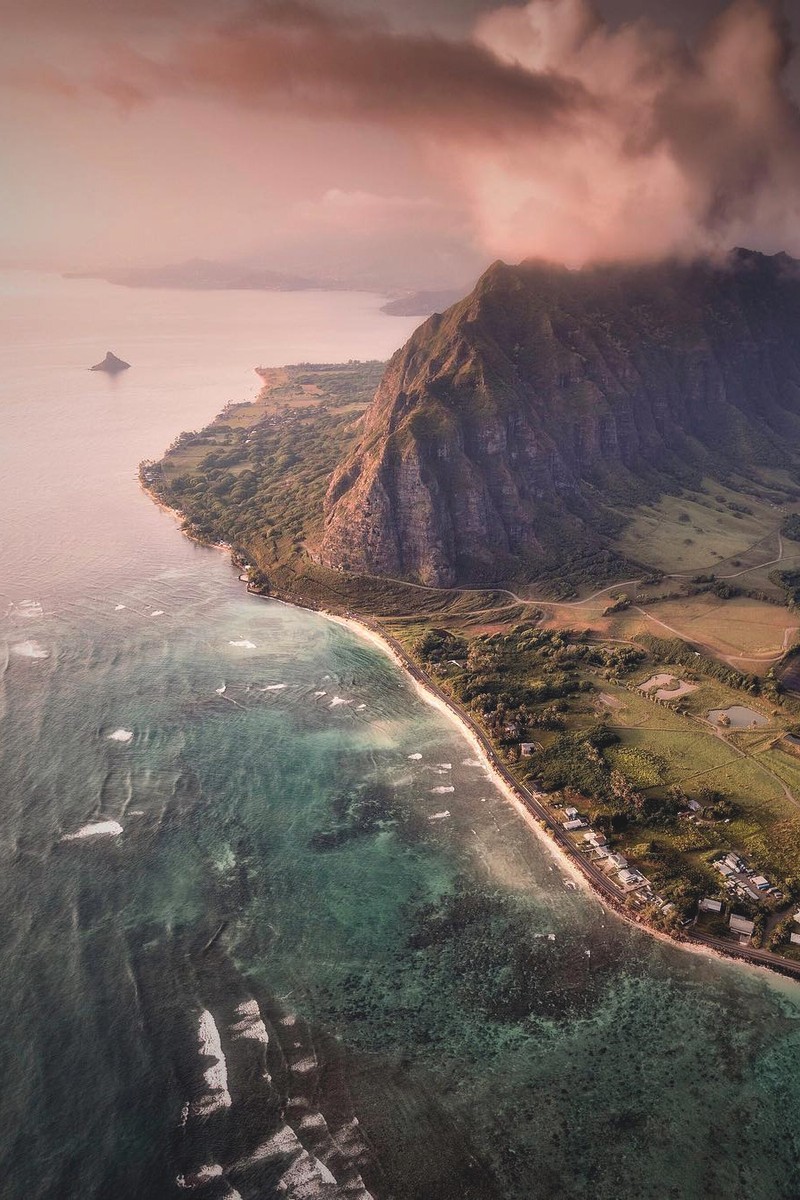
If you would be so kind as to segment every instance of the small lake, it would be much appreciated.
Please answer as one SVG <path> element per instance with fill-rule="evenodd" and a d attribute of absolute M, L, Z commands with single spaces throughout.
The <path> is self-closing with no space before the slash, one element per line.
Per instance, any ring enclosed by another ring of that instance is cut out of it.
<path fill-rule="evenodd" d="M 728 727 L 736 729 L 745 729 L 768 724 L 768 719 L 760 713 L 748 707 L 738 705 L 734 705 L 726 709 L 714 709 L 709 712 L 708 719 L 713 723 L 719 723 L 721 718 L 727 717 L 729 721 Z"/>

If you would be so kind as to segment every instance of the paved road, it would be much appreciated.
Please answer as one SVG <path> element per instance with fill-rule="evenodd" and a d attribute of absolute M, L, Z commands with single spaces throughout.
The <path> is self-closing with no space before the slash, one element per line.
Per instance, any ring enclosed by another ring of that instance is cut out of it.
<path fill-rule="evenodd" d="M 767 966 L 783 974 L 800 978 L 800 963 L 794 962 L 770 951 L 737 945 L 726 940 L 712 937 L 692 931 L 687 936 L 687 940 L 695 944 L 702 945 L 728 956 L 744 960 L 754 964 Z"/>

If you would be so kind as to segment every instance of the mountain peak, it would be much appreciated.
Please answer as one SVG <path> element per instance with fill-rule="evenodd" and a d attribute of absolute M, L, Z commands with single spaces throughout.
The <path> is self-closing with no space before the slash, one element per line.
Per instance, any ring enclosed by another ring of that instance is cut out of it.
<path fill-rule="evenodd" d="M 760 465 L 793 468 L 800 458 L 800 280 L 788 255 L 767 256 L 739 249 L 730 258 L 741 270 L 707 261 L 597 267 L 577 271 L 536 261 L 513 266 L 497 261 L 482 276 L 471 295 L 421 326 L 391 361 L 365 420 L 362 439 L 333 475 L 326 501 L 322 559 L 329 565 L 361 573 L 402 577 L 437 585 L 494 582 L 532 576 L 562 560 L 603 548 L 621 523 L 620 511 L 693 480 L 746 474 Z"/>

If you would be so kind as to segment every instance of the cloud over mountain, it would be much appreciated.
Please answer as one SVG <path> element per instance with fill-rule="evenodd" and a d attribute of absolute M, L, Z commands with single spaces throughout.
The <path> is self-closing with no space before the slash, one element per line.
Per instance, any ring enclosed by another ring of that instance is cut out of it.
<path fill-rule="evenodd" d="M 219 10 L 207 2 L 195 14 L 177 1 L 157 31 L 131 33 L 130 12 L 115 40 L 97 39 L 98 52 L 69 67 L 42 54 L 37 65 L 16 72 L 18 86 L 97 104 L 98 96 L 112 99 L 126 110 L 173 100 L 243 109 L 268 123 L 284 118 L 385 130 L 403 138 L 430 172 L 447 181 L 458 223 L 467 215 L 473 237 L 487 256 L 538 256 L 570 262 L 712 252 L 739 243 L 800 252 L 800 114 L 785 84 L 793 44 L 782 6 L 777 0 L 730 0 L 692 43 L 647 19 L 612 26 L 590 0 L 538 0 L 491 9 L 478 19 L 469 35 L 447 37 L 413 28 L 396 29 L 377 8 L 376 16 L 285 0 Z"/>

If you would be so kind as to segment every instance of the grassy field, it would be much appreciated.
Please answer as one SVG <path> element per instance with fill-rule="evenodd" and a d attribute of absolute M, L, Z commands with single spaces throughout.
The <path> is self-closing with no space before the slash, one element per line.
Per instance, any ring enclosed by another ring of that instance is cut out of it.
<path fill-rule="evenodd" d="M 776 533 L 784 513 L 768 501 L 742 495 L 711 480 L 703 482 L 704 491 L 687 492 L 680 496 L 665 495 L 655 504 L 637 508 L 614 546 L 622 554 L 668 573 L 695 573 L 702 570 L 721 570 L 726 564 L 735 571 L 747 566 L 743 556 L 771 549 L 767 543 Z M 763 561 L 771 556 L 767 553 L 755 561 Z"/>

